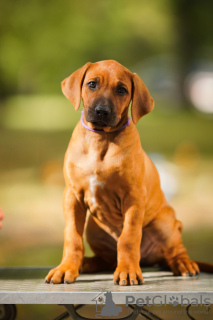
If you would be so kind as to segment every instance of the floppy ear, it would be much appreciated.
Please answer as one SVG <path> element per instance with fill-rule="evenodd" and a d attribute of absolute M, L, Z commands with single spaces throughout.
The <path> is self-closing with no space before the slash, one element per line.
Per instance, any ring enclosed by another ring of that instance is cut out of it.
<path fill-rule="evenodd" d="M 154 101 L 149 92 L 147 88 L 139 76 L 135 73 L 133 73 L 132 76 L 132 83 L 133 87 L 132 94 L 132 104 L 131 109 L 132 119 L 135 124 L 137 123 L 142 116 L 150 112 L 154 107 Z"/>
<path fill-rule="evenodd" d="M 63 93 L 68 100 L 74 105 L 76 111 L 77 110 L 78 110 L 81 100 L 81 90 L 84 78 L 87 70 L 91 64 L 89 61 L 88 63 L 73 73 L 67 78 L 63 80 L 61 84 L 62 90 Z"/>

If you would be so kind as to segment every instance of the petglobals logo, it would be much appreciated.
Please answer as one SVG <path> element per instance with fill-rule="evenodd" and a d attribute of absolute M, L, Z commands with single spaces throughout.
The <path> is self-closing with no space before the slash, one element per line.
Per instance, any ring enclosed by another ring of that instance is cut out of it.
<path fill-rule="evenodd" d="M 97 318 L 101 318 L 102 316 L 106 317 L 107 316 L 118 316 L 119 313 L 122 312 L 122 307 L 120 306 L 116 306 L 116 305 L 113 300 L 112 295 L 113 294 L 109 291 L 105 291 L 107 292 L 103 292 L 97 296 L 93 299 L 91 300 L 96 302 L 96 313 L 97 313 L 95 317 Z"/>
<path fill-rule="evenodd" d="M 181 296 L 173 296 L 173 295 L 168 297 L 167 295 L 158 295 L 151 297 L 147 296 L 144 298 L 137 298 L 137 299 L 133 296 L 126 296 L 126 304 L 124 305 L 128 306 L 134 304 L 135 304 L 139 307 L 147 306 L 148 307 L 152 305 L 159 307 L 164 305 L 165 306 L 169 304 L 175 307 L 178 305 L 186 307 L 190 305 L 193 306 L 203 306 L 208 307 L 211 305 L 210 300 L 210 298 L 205 298 L 201 295 L 197 298 L 190 298 L 190 299 L 186 297 L 182 294 Z"/>

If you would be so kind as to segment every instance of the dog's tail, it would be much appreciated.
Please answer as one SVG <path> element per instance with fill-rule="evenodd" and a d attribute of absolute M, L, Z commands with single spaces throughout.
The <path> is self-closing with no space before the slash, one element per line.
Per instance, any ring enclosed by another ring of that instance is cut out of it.
<path fill-rule="evenodd" d="M 213 264 L 203 262 L 195 261 L 199 267 L 200 271 L 209 273 L 213 273 Z"/>

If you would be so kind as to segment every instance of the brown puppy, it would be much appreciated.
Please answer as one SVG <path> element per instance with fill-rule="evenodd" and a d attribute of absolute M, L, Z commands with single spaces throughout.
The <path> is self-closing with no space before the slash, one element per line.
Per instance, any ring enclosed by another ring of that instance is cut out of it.
<path fill-rule="evenodd" d="M 152 265 L 156 263 L 163 263 L 170 267 L 175 275 L 195 275 L 200 272 L 197 264 L 190 260 L 181 239 L 182 223 L 176 219 L 173 209 L 169 206 L 161 189 L 158 172 L 152 162 L 141 147 L 139 135 L 135 125 L 141 117 L 151 111 L 154 106 L 154 102 L 147 88 L 137 74 L 133 73 L 115 61 L 110 60 L 93 63 L 88 63 L 65 79 L 62 83 L 62 90 L 64 94 L 72 103 L 77 111 L 82 97 L 84 106 L 82 120 L 77 125 L 74 131 L 65 156 L 64 171 L 66 186 L 63 205 L 65 219 L 64 248 L 61 264 L 56 268 L 51 270 L 46 278 L 46 282 L 59 283 L 71 283 L 76 279 L 83 264 L 83 271 L 90 272 L 115 268 L 113 283 L 123 285 L 143 284 L 143 279 L 140 264 Z M 95 254 L 94 258 L 84 258 L 84 250 L 82 238 L 84 229 L 87 210 L 90 213 L 86 230 L 87 239 Z M 132 121 L 128 124 L 128 108 L 131 102 Z"/>

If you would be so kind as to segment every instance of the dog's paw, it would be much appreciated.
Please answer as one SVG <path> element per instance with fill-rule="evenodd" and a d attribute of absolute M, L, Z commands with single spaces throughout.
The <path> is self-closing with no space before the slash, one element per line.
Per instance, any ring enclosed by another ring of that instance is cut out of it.
<path fill-rule="evenodd" d="M 113 283 L 117 285 L 141 285 L 145 282 L 144 281 L 140 267 L 132 268 L 123 268 L 118 266 L 115 271 L 114 274 L 113 279 Z"/>
<path fill-rule="evenodd" d="M 195 262 L 188 259 L 184 259 L 178 258 L 172 263 L 171 268 L 171 269 L 174 274 L 174 275 L 189 276 L 194 276 L 199 274 L 200 272 L 198 265 Z"/>
<path fill-rule="evenodd" d="M 51 270 L 50 271 L 46 277 L 45 280 L 46 283 L 51 283 L 55 284 L 64 283 L 71 283 L 75 281 L 79 274 L 79 270 L 74 268 L 72 267 L 74 266 L 66 265 L 59 265 L 58 267 Z"/>

